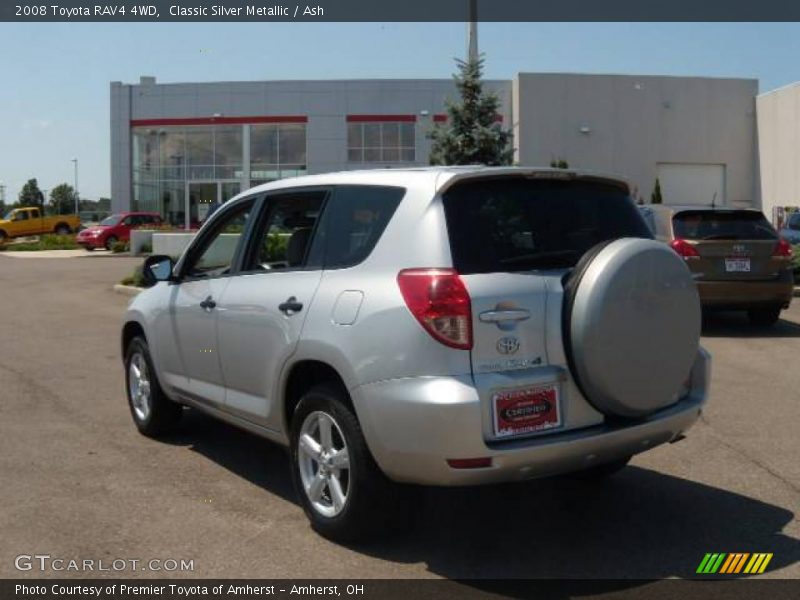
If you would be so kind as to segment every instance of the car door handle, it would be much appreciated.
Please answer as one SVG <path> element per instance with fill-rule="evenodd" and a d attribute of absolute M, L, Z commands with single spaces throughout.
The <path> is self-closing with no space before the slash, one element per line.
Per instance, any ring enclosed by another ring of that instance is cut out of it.
<path fill-rule="evenodd" d="M 302 310 L 303 304 L 297 301 L 296 296 L 291 296 L 284 302 L 279 305 L 278 308 L 280 311 L 288 315 L 296 313 Z"/>
<path fill-rule="evenodd" d="M 211 310 L 215 308 L 216 307 L 216 303 L 210 295 L 207 298 L 201 302 L 200 303 L 200 307 L 205 310 Z"/>
<path fill-rule="evenodd" d="M 481 322 L 492 323 L 497 323 L 507 321 L 521 321 L 529 319 L 531 315 L 529 310 L 523 309 L 499 309 L 485 311 L 479 314 L 479 319 Z"/>

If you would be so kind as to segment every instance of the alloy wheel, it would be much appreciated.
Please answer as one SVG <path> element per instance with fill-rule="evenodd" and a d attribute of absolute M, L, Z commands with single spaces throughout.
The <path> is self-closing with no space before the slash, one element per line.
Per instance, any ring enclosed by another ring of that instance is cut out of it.
<path fill-rule="evenodd" d="M 151 411 L 151 386 L 147 364 L 142 354 L 137 352 L 130 358 L 129 369 L 129 394 L 134 412 L 138 421 L 146 421 Z"/>
<path fill-rule="evenodd" d="M 299 436 L 297 457 L 300 475 L 304 491 L 313 509 L 321 515 L 329 518 L 339 515 L 345 508 L 350 491 L 350 463 L 348 447 L 342 431 L 332 416 L 324 412 L 314 411 L 309 414 L 303 422 Z"/>

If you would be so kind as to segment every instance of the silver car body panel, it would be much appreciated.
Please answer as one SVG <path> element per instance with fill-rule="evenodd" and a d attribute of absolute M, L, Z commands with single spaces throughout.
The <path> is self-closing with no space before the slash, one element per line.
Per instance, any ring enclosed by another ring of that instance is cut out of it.
<path fill-rule="evenodd" d="M 363 262 L 350 268 L 235 275 L 206 281 L 219 305 L 210 317 L 197 307 L 209 289 L 183 289 L 186 283 L 160 283 L 133 298 L 124 320 L 138 322 L 148 339 L 159 380 L 170 397 L 282 444 L 289 443 L 284 398 L 291 369 L 307 360 L 325 363 L 336 371 L 349 391 L 369 447 L 382 470 L 399 481 L 441 485 L 476 483 L 540 476 L 582 467 L 671 440 L 695 422 L 706 395 L 709 359 L 704 351 L 698 355 L 687 392 L 679 403 L 627 428 L 615 429 L 604 426 L 604 417 L 583 398 L 568 369 L 562 338 L 563 271 L 463 276 L 473 301 L 474 352 L 443 346 L 424 331 L 407 308 L 397 285 L 397 275 L 402 268 L 453 267 L 441 196 L 450 185 L 469 178 L 506 176 L 601 177 L 592 173 L 567 173 L 546 169 L 454 167 L 450 168 L 346 172 L 275 181 L 243 193 L 229 203 L 266 193 L 308 187 L 364 184 L 403 187 L 407 192 L 372 252 Z M 490 398 L 497 389 L 556 382 L 562 393 L 564 424 L 558 431 L 511 441 L 493 439 Z M 529 314 L 504 331 L 494 320 L 498 302 L 509 302 Z M 492 456 L 493 466 L 487 469 L 450 469 L 445 459 Z M 520 343 L 517 362 L 492 350 L 512 330 Z M 294 295 L 305 305 L 302 312 L 288 317 L 276 310 L 277 304 Z M 214 336 L 213 352 L 200 353 Z M 602 178 L 624 185 L 620 178 Z"/>

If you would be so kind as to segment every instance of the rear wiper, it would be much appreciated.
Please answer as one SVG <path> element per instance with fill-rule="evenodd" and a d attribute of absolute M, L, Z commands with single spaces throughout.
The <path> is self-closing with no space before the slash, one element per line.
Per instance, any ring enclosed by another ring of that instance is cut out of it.
<path fill-rule="evenodd" d="M 732 236 L 729 234 L 714 234 L 716 235 L 711 235 L 700 238 L 702 240 L 728 240 L 735 241 L 741 239 L 740 237 L 736 236 Z"/>
<path fill-rule="evenodd" d="M 502 259 L 498 262 L 505 265 L 513 265 L 523 263 L 530 263 L 532 266 L 543 262 L 548 263 L 554 259 L 560 259 L 574 258 L 579 254 L 573 250 L 555 251 L 526 254 Z M 545 266 L 553 266 L 549 264 Z"/>

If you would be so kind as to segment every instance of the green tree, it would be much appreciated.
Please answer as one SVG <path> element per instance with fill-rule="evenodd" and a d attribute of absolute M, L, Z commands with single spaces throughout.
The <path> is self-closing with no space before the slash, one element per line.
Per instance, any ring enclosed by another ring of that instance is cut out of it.
<path fill-rule="evenodd" d="M 447 124 L 439 125 L 429 134 L 433 142 L 429 161 L 433 165 L 464 165 L 468 164 L 503 165 L 510 165 L 513 159 L 512 134 L 510 130 L 504 130 L 500 123 L 498 110 L 500 101 L 494 93 L 484 91 L 482 82 L 483 58 L 465 61 L 456 59 L 458 71 L 453 77 L 460 96 L 459 102 L 447 101 L 446 105 L 448 116 Z"/>
<path fill-rule="evenodd" d="M 4 201 L 2 200 L 0 200 L 0 219 L 6 212 L 6 205 Z"/>
<path fill-rule="evenodd" d="M 16 206 L 21 207 L 25 207 L 36 206 L 43 207 L 44 201 L 44 196 L 39 188 L 37 178 L 32 178 L 26 182 L 19 193 Z"/>
<path fill-rule="evenodd" d="M 51 190 L 49 203 L 56 214 L 70 214 L 74 211 L 76 196 L 75 190 L 68 184 L 62 183 Z"/>
<path fill-rule="evenodd" d="M 653 191 L 651 195 L 651 204 L 662 204 L 663 202 L 661 188 L 659 179 L 657 178 L 655 182 L 655 186 Z"/>

